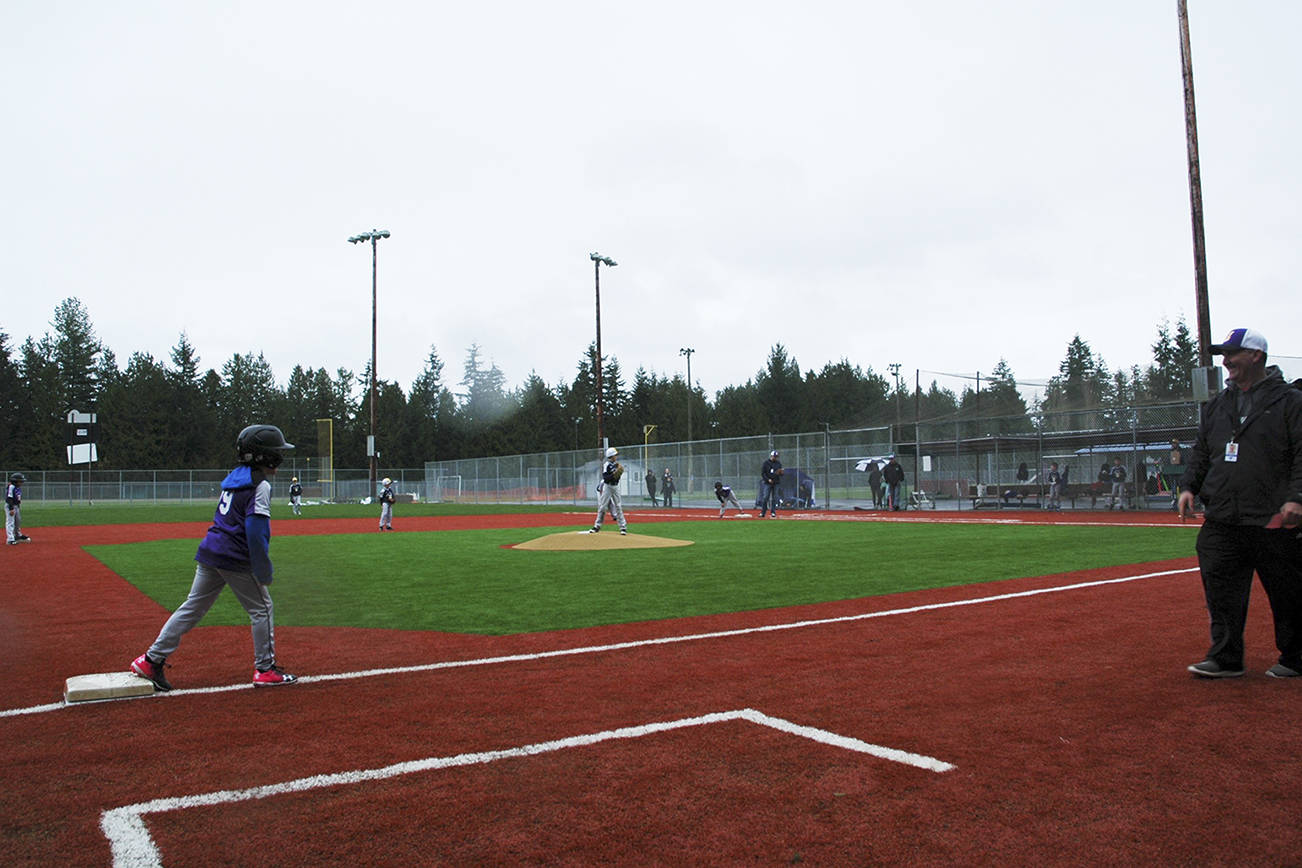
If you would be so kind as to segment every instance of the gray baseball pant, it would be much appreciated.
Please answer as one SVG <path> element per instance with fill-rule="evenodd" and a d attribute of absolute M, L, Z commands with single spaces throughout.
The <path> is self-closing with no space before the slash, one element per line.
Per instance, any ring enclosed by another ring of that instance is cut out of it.
<path fill-rule="evenodd" d="M 256 668 L 266 670 L 275 664 L 273 605 L 267 586 L 258 583 L 252 574 L 221 569 L 198 563 L 192 587 L 187 598 L 165 623 L 157 638 L 148 650 L 148 655 L 155 660 L 164 660 L 176 650 L 182 637 L 199 622 L 212 606 L 224 587 L 229 586 L 250 617 Z"/>
<path fill-rule="evenodd" d="M 598 499 L 597 516 L 594 527 L 598 529 L 602 527 L 606 510 L 608 506 L 622 531 L 626 528 L 626 522 L 622 507 L 621 497 L 615 485 L 603 484 Z"/>

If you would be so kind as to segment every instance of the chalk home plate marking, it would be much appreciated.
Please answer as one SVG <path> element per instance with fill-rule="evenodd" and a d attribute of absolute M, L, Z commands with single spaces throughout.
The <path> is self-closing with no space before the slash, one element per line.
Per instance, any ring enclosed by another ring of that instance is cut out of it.
<path fill-rule="evenodd" d="M 865 742 L 859 739 L 773 717 L 752 709 L 741 709 L 664 722 L 650 723 L 538 743 L 513 748 L 422 759 L 376 768 L 313 776 L 252 788 L 155 799 L 102 812 L 99 826 L 110 843 L 115 868 L 161 868 L 163 859 L 145 824 L 144 816 L 198 807 L 216 806 L 323 788 L 378 781 L 426 771 L 481 764 L 589 746 L 616 739 L 635 739 L 677 729 L 741 720 L 834 747 L 852 751 L 942 774 L 955 768 L 952 764 L 927 756 Z"/>

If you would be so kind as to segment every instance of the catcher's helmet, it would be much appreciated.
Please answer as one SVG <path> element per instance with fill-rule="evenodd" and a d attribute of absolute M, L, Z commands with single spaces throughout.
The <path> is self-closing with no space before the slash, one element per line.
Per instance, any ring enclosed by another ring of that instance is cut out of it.
<path fill-rule="evenodd" d="M 613 458 L 618 455 L 618 451 L 616 447 L 611 447 L 606 450 L 605 455 L 606 458 Z"/>
<path fill-rule="evenodd" d="M 279 428 L 273 425 L 255 424 L 247 427 L 241 431 L 237 438 L 237 451 L 239 461 L 244 464 L 274 468 L 280 465 L 286 452 L 294 449 L 294 445 L 287 442 Z"/>

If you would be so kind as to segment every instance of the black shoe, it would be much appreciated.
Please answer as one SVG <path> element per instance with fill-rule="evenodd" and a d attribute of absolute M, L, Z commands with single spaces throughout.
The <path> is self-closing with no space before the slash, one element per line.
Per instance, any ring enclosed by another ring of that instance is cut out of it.
<path fill-rule="evenodd" d="M 1229 670 L 1210 658 L 1197 663 L 1187 666 L 1188 671 L 1200 677 L 1207 678 L 1224 678 L 1239 677 L 1245 674 L 1243 668 Z"/>
<path fill-rule="evenodd" d="M 157 690 L 165 692 L 173 688 L 166 679 L 164 674 L 165 662 L 157 662 L 150 659 L 146 654 L 142 654 L 132 662 L 130 669 L 133 673 L 152 682 Z"/>

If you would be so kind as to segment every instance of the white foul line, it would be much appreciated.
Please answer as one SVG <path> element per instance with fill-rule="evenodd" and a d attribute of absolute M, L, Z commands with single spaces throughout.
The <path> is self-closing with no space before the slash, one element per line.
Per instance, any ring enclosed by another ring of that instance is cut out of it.
<path fill-rule="evenodd" d="M 446 669 L 535 661 L 548 658 L 602 653 L 660 645 L 716 639 L 850 622 L 1003 601 L 1013 599 L 1196 572 L 1197 567 L 1191 567 L 1003 594 L 851 615 L 726 630 L 538 652 L 374 669 L 351 672 L 299 676 L 298 683 L 304 684 L 413 673 Z M 252 689 L 251 682 L 202 688 L 175 689 L 167 693 L 156 693 L 152 698 L 168 698 Z M 98 703 L 59 703 L 0 711 L 0 717 L 48 712 L 78 705 L 99 704 Z"/>
<path fill-rule="evenodd" d="M 239 790 L 227 790 L 195 795 L 163 798 L 107 810 L 101 814 L 100 827 L 110 843 L 115 868 L 162 868 L 161 855 L 144 822 L 144 815 L 200 807 L 222 805 L 323 788 L 381 780 L 426 771 L 489 763 L 505 759 L 531 756 L 573 748 L 584 747 L 616 739 L 634 739 L 682 728 L 742 720 L 828 745 L 939 773 L 955 769 L 953 765 L 931 757 L 873 744 L 820 729 L 799 725 L 749 708 L 621 728 L 511 748 L 402 762 L 378 768 L 312 776 Z"/>

